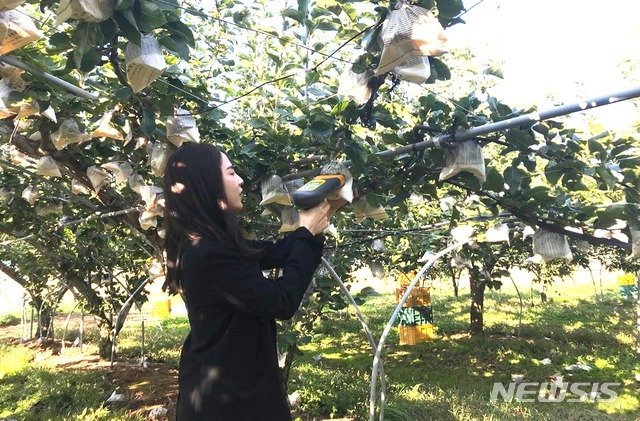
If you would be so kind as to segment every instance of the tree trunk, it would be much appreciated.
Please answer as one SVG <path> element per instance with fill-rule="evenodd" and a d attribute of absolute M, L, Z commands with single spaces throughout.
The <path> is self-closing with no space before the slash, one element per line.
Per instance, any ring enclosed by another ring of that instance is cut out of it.
<path fill-rule="evenodd" d="M 636 276 L 637 276 L 637 294 L 636 311 L 637 321 L 636 319 L 637 337 L 637 346 L 636 351 L 639 355 L 640 353 L 640 272 L 638 272 Z"/>
<path fill-rule="evenodd" d="M 454 291 L 454 296 L 458 298 L 459 294 L 458 277 L 456 276 L 455 269 L 451 266 L 449 266 L 452 283 Z"/>
<path fill-rule="evenodd" d="M 486 283 L 477 279 L 477 277 L 470 273 L 471 304 L 470 313 L 470 330 L 472 335 L 483 335 L 483 317 L 484 295 Z"/>
<path fill-rule="evenodd" d="M 102 320 L 98 319 L 99 341 L 98 345 L 99 351 L 99 355 L 101 359 L 110 359 L 111 357 L 112 346 L 113 344 L 111 333 L 112 329 L 107 320 Z"/>
<path fill-rule="evenodd" d="M 52 323 L 54 315 L 54 310 L 46 306 L 45 306 L 39 314 L 38 321 L 36 336 L 37 339 L 43 339 L 48 338 L 53 339 L 53 325 Z"/>
<path fill-rule="evenodd" d="M 286 354 L 283 366 L 281 368 L 281 372 L 283 380 L 284 386 L 285 394 L 288 394 L 288 384 L 295 351 L 295 345 L 292 344 L 287 347 Z"/>

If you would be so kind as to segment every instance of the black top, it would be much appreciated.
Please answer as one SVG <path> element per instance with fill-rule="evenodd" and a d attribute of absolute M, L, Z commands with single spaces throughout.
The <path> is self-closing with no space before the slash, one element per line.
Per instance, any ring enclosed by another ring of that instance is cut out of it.
<path fill-rule="evenodd" d="M 179 394 L 177 408 L 177 421 L 210 420 L 271 420 L 278 421 L 291 419 L 278 364 L 275 319 L 290 319 L 298 309 L 304 294 L 320 261 L 324 240 L 322 236 L 314 236 L 305 228 L 301 227 L 277 242 L 255 241 L 251 245 L 264 251 L 259 262 L 245 259 L 237 251 L 209 238 L 203 238 L 183 251 L 180 279 L 186 303 L 191 330 L 183 345 L 179 366 Z M 274 281 L 263 277 L 262 269 L 283 268 L 283 275 Z"/>

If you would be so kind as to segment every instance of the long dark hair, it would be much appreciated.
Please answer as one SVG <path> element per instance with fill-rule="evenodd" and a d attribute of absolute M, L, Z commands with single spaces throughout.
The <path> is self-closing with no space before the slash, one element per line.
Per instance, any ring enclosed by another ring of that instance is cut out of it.
<path fill-rule="evenodd" d="M 181 291 L 179 277 L 180 255 L 187 241 L 196 241 L 203 237 L 209 237 L 229 247 L 235 248 L 244 256 L 250 259 L 257 259 L 258 251 L 249 246 L 240 228 L 237 212 L 221 209 L 220 202 L 227 199 L 224 191 L 221 166 L 222 154 L 221 150 L 211 144 L 190 142 L 183 145 L 172 153 L 167 161 L 164 177 L 165 214 L 164 218 L 166 231 L 164 243 L 166 270 L 166 278 L 162 289 L 174 293 Z"/>

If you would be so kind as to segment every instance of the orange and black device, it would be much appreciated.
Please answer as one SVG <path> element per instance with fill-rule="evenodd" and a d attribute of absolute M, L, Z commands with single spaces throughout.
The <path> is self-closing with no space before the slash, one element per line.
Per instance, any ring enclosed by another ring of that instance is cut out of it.
<path fill-rule="evenodd" d="M 317 205 L 346 184 L 346 177 L 341 174 L 323 174 L 316 177 L 292 193 L 292 199 L 294 204 L 300 209 L 307 210 Z"/>

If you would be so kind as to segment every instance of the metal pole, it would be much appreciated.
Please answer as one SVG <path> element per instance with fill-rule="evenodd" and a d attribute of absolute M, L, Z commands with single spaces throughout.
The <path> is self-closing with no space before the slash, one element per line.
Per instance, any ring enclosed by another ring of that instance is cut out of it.
<path fill-rule="evenodd" d="M 640 86 L 630 89 L 570 104 L 559 106 L 548 110 L 530 113 L 509 119 L 472 128 L 468 130 L 455 133 L 453 140 L 458 141 L 463 141 L 494 132 L 525 125 L 529 125 L 544 120 L 619 102 L 640 97 Z M 443 142 L 452 140 L 450 133 L 395 149 L 380 152 L 375 155 L 385 158 L 396 156 L 411 152 L 423 150 L 431 146 L 438 146 Z M 320 173 L 320 169 L 313 169 L 283 176 L 284 181 L 316 176 Z M 342 163 L 347 166 L 351 166 L 352 162 L 348 160 Z"/>
<path fill-rule="evenodd" d="M 357 316 L 360 321 L 374 353 L 374 355 L 377 348 L 377 344 L 369 328 L 365 318 L 353 297 L 331 265 L 323 256 L 321 262 L 330 274 L 333 279 L 339 284 L 341 290 L 347 297 L 354 308 Z M 384 411 L 386 400 L 386 379 L 382 362 L 380 361 L 381 400 L 380 401 L 380 420 L 384 420 Z"/>
<path fill-rule="evenodd" d="M 79 345 L 81 353 L 83 352 L 84 328 L 84 310 L 82 307 L 81 311 L 80 328 L 79 337 L 80 335 L 80 341 Z"/>
<path fill-rule="evenodd" d="M 97 101 L 99 97 L 84 90 L 74 85 L 48 73 L 42 71 L 22 62 L 14 57 L 8 56 L 0 56 L 0 62 L 4 63 L 23 70 L 31 74 L 36 77 L 43 79 L 58 86 L 63 88 L 77 96 L 93 101 Z"/>
<path fill-rule="evenodd" d="M 386 325 L 380 338 L 374 357 L 371 378 L 369 410 L 369 421 L 374 421 L 375 416 L 376 394 L 376 383 L 378 372 L 378 367 L 381 363 L 381 357 L 386 339 L 392 328 L 396 320 L 403 305 L 408 298 L 412 290 L 417 283 L 433 265 L 438 259 L 450 252 L 465 245 L 470 240 L 456 242 L 456 243 L 440 251 L 428 260 L 416 275 L 410 284 Z M 385 410 L 381 407 L 380 411 L 381 413 Z"/>
<path fill-rule="evenodd" d="M 640 273 L 639 271 L 636 275 L 637 279 L 636 286 L 637 284 L 637 299 L 636 306 L 637 324 L 636 329 L 637 327 L 637 344 L 636 351 L 639 355 L 640 353 Z"/>

